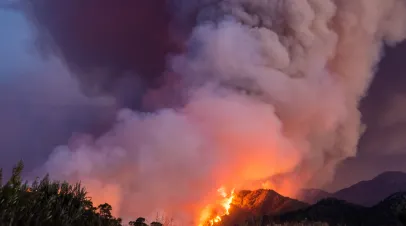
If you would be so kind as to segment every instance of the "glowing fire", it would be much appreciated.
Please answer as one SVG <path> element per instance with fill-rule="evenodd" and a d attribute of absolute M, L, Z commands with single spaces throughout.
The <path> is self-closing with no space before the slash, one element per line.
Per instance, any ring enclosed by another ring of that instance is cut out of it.
<path fill-rule="evenodd" d="M 219 194 L 222 198 L 219 203 L 215 207 L 211 206 L 212 205 L 206 207 L 201 213 L 200 222 L 199 226 L 204 226 L 209 225 L 211 226 L 217 223 L 221 222 L 223 216 L 229 215 L 229 210 L 231 206 L 231 204 L 234 198 L 234 188 L 228 195 L 225 188 L 223 187 L 222 187 L 217 190 Z"/>

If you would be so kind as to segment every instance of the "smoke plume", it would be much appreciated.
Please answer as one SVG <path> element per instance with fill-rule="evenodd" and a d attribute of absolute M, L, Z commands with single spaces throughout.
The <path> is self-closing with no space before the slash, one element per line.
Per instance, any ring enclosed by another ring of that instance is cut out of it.
<path fill-rule="evenodd" d="M 113 129 L 98 138 L 85 137 L 70 144 L 56 148 L 43 168 L 57 179 L 80 180 L 87 186 L 95 202 L 109 202 L 121 217 L 152 216 L 159 210 L 181 221 L 198 219 L 200 210 L 215 200 L 218 187 L 253 189 L 266 186 L 287 195 L 294 195 L 295 191 L 304 186 L 322 186 L 332 178 L 337 163 L 348 157 L 355 156 L 357 143 L 362 130 L 358 103 L 365 93 L 373 76 L 384 43 L 392 45 L 406 38 L 406 0 L 223 0 L 203 1 L 179 0 L 169 2 L 169 9 L 175 10 L 174 24 L 192 26 L 183 53 L 167 55 L 168 59 L 166 71 L 177 76 L 178 87 L 169 92 L 172 97 L 177 97 L 176 104 L 147 114 L 125 108 L 117 114 L 117 121 Z M 164 90 L 161 96 L 168 95 Z"/>

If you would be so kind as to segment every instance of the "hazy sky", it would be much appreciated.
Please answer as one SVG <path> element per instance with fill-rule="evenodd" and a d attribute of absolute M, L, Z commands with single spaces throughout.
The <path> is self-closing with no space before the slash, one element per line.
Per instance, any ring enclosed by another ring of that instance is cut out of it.
<path fill-rule="evenodd" d="M 32 33 L 23 16 L 15 12 L 0 10 L 0 126 L 0 165 L 7 169 L 19 159 L 24 159 L 29 170 L 45 161 L 48 154 L 56 145 L 65 144 L 73 132 L 86 132 L 98 130 L 99 122 L 111 120 L 114 110 L 111 101 L 103 100 L 90 100 L 81 94 L 77 84 L 60 60 L 54 58 L 44 62 L 35 51 Z M 359 153 L 357 157 L 343 162 L 338 169 L 336 179 L 329 188 L 333 190 L 350 184 L 363 179 L 368 179 L 386 170 L 401 170 L 406 171 L 406 129 L 406 43 L 388 52 L 372 85 L 369 95 L 362 103 L 362 110 L 364 119 L 368 126 L 368 130 L 361 140 Z"/>
<path fill-rule="evenodd" d="M 45 61 L 35 52 L 32 31 L 22 15 L 12 11 L 0 10 L 0 122 L 0 165 L 7 170 L 21 158 L 26 162 L 28 170 L 43 162 L 50 151 L 57 145 L 65 144 L 74 131 L 91 131 L 94 127 L 98 117 L 111 117 L 106 110 L 111 103 L 104 100 L 90 100 L 81 94 L 76 82 L 58 59 L 54 58 Z"/>

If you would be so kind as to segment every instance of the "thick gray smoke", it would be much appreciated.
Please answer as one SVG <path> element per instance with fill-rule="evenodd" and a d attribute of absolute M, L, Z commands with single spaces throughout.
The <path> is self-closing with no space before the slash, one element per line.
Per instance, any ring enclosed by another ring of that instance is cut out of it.
<path fill-rule="evenodd" d="M 140 113 L 124 109 L 118 113 L 117 124 L 111 131 L 96 139 L 88 138 L 55 149 L 44 169 L 57 179 L 81 180 L 88 188 L 95 202 L 110 202 L 121 217 L 154 216 L 160 209 L 179 220 L 199 220 L 199 211 L 217 199 L 216 192 L 219 187 L 230 189 L 269 187 L 288 195 L 294 194 L 297 189 L 304 186 L 321 186 L 331 179 L 338 162 L 356 154 L 357 142 L 362 131 L 358 103 L 368 88 L 380 56 L 382 43 L 395 44 L 406 37 L 406 0 L 251 0 L 195 1 L 186 0 L 174 2 L 174 8 L 182 8 L 184 15 L 196 16 L 197 22 L 191 33 L 185 53 L 171 58 L 170 69 L 182 77 L 183 88 L 179 91 L 185 101 L 183 107 L 162 109 L 154 113 Z"/>

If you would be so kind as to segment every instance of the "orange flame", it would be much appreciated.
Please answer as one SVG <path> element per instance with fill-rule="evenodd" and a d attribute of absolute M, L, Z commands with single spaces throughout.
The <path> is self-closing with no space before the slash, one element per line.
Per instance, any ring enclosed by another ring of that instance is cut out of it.
<path fill-rule="evenodd" d="M 222 198 L 218 204 L 220 207 L 220 211 L 219 209 L 209 205 L 201 212 L 200 221 L 200 222 L 199 226 L 204 226 L 209 225 L 211 226 L 218 223 L 222 221 L 222 217 L 230 214 L 229 212 L 231 205 L 232 202 L 234 198 L 234 188 L 228 195 L 225 188 L 223 187 L 222 187 L 217 190 L 220 195 Z M 213 212 L 215 212 L 215 216 L 213 216 Z"/>

